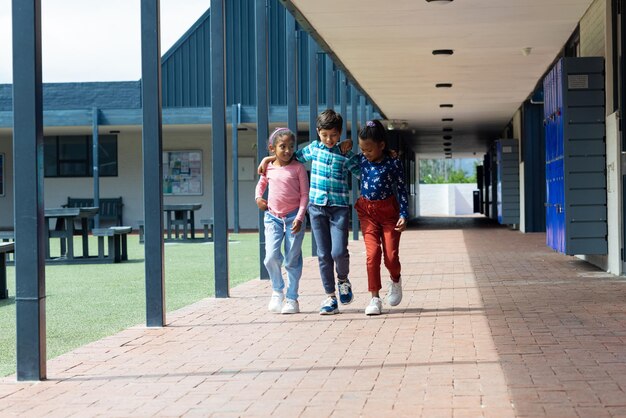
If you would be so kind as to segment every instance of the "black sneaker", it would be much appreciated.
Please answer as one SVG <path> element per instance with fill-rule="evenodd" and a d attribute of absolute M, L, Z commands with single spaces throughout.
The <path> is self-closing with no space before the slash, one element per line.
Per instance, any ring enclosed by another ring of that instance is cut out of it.
<path fill-rule="evenodd" d="M 339 293 L 339 299 L 342 304 L 350 304 L 353 300 L 353 294 L 350 281 L 347 278 L 343 280 L 338 280 L 337 285 Z"/>

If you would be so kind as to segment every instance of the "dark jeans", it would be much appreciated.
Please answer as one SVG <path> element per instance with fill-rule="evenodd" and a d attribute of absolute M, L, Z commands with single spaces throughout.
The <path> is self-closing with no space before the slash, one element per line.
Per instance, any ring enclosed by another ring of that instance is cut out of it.
<path fill-rule="evenodd" d="M 348 235 L 349 219 L 349 208 L 341 206 L 321 206 L 310 204 L 308 210 L 311 226 L 317 245 L 317 252 L 320 274 L 326 295 L 335 293 L 335 283 L 333 266 L 339 279 L 344 279 L 348 277 L 349 271 Z"/>

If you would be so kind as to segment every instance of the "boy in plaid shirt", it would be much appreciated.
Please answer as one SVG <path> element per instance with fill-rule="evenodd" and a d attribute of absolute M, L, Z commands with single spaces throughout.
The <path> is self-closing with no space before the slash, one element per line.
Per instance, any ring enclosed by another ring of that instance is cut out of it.
<path fill-rule="evenodd" d="M 318 116 L 316 124 L 319 138 L 297 152 L 294 156 L 301 164 L 311 160 L 311 173 L 308 210 L 312 229 L 317 245 L 317 253 L 321 279 L 327 297 L 320 306 L 320 315 L 331 315 L 339 313 L 334 276 L 334 270 L 337 275 L 337 286 L 341 303 L 348 304 L 352 302 L 353 294 L 348 276 L 349 272 L 348 234 L 349 230 L 349 201 L 348 172 L 352 172 L 356 177 L 360 175 L 359 158 L 350 151 L 343 155 L 338 144 L 341 137 L 343 118 L 332 109 L 327 109 Z M 261 171 L 274 157 L 266 157 L 261 164 Z"/>

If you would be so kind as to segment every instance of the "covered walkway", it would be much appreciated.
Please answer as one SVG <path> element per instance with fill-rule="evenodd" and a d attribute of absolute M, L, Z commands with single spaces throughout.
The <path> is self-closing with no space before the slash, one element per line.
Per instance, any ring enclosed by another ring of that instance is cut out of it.
<path fill-rule="evenodd" d="M 18 384 L 12 376 L 0 382 L 0 415 L 49 416 L 300 416 L 321 417 L 328 416 L 521 417 L 626 417 L 626 282 L 574 258 L 555 253 L 545 246 L 545 234 L 523 234 L 493 224 L 483 218 L 447 219 L 425 218 L 403 235 L 404 300 L 400 306 L 378 317 L 367 317 L 361 312 L 367 301 L 363 241 L 350 241 L 352 278 L 356 291 L 355 302 L 333 317 L 321 317 L 317 314 L 321 295 L 316 259 L 307 257 L 301 288 L 301 315 L 285 316 L 267 313 L 268 281 L 253 280 L 232 290 L 231 299 L 206 299 L 168 316 L 169 326 L 149 330 L 140 325 L 74 351 L 48 362 L 48 381 Z"/>

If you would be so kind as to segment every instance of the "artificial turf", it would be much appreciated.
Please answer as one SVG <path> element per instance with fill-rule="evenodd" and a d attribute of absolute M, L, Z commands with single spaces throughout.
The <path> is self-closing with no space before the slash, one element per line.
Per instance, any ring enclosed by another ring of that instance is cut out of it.
<path fill-rule="evenodd" d="M 47 357 L 52 358 L 85 344 L 113 334 L 128 327 L 145 323 L 145 277 L 144 246 L 139 244 L 137 235 L 131 235 L 128 240 L 129 261 L 115 264 L 98 264 L 46 265 L 46 319 Z M 196 242 L 192 243 L 166 243 L 165 248 L 165 260 L 166 310 L 172 311 L 214 294 L 213 243 Z M 259 277 L 259 242 L 257 233 L 229 234 L 229 265 L 230 287 Z M 15 268 L 11 265 L 7 268 L 9 299 L 0 300 L 0 377 L 15 373 L 16 354 L 15 287 Z M 303 247 L 304 256 L 311 254 L 310 233 L 307 233 Z M 90 236 L 90 252 L 97 251 L 96 241 Z M 75 237 L 75 250 L 80 255 L 80 238 Z M 52 241 L 52 255 L 59 252 Z"/>

